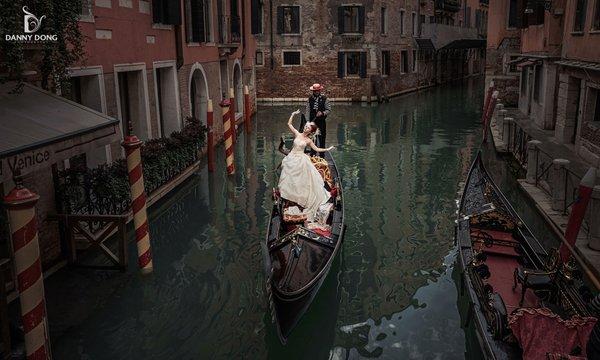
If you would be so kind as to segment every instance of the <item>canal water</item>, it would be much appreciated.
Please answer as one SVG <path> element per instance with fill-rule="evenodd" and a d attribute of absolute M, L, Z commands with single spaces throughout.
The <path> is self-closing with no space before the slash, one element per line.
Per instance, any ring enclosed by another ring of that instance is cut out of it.
<path fill-rule="evenodd" d="M 134 246 L 130 246 L 130 265 L 127 273 L 101 272 L 85 270 L 61 270 L 46 281 L 52 345 L 55 359 L 360 359 L 365 358 L 426 359 L 477 359 L 479 355 L 471 330 L 463 326 L 459 310 L 464 307 L 458 296 L 453 245 L 453 231 L 457 191 L 480 144 L 483 82 L 475 79 L 394 98 L 390 103 L 377 106 L 335 104 L 328 120 L 328 145 L 337 145 L 334 155 L 343 179 L 347 227 L 343 249 L 316 299 L 285 347 L 280 344 L 270 320 L 266 299 L 260 242 L 264 239 L 271 199 L 271 189 L 276 183 L 278 165 L 283 157 L 276 151 L 281 135 L 291 138 L 285 125 L 290 112 L 300 106 L 260 106 L 250 137 L 240 136 L 236 146 L 236 176 L 230 179 L 225 176 L 223 150 L 219 150 L 217 173 L 209 175 L 205 167 L 149 211 L 155 272 L 144 278 L 137 273 Z M 503 188 L 514 189 L 514 175 L 509 166 L 489 155 L 488 159 Z M 541 226 L 532 209 L 515 190 L 509 193 L 534 226 Z"/>

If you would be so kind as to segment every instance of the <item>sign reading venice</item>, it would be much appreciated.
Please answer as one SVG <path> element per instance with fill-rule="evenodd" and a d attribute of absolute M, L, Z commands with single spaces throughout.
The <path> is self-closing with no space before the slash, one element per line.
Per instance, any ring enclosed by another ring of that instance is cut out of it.
<path fill-rule="evenodd" d="M 51 151 L 47 149 L 42 149 L 40 150 L 36 150 L 0 159 L 0 180 L 10 178 L 17 169 L 24 173 L 28 173 L 40 169 L 48 164 L 52 157 Z"/>

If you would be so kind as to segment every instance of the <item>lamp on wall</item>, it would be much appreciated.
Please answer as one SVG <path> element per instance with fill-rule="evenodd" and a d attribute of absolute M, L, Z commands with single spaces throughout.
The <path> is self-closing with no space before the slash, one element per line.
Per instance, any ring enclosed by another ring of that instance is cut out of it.
<path fill-rule="evenodd" d="M 524 11 L 525 14 L 533 14 L 534 12 L 534 6 L 536 5 L 543 4 L 544 8 L 544 10 L 549 11 L 551 10 L 552 4 L 552 0 L 528 0 L 527 3 L 526 7 Z"/>

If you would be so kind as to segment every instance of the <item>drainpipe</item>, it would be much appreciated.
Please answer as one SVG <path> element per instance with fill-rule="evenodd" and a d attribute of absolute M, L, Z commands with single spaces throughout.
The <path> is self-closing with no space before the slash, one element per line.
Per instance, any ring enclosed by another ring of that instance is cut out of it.
<path fill-rule="evenodd" d="M 269 10 L 270 30 L 270 69 L 272 70 L 274 67 L 274 58 L 273 51 L 274 53 L 273 32 L 273 1 L 269 0 Z"/>
<path fill-rule="evenodd" d="M 240 16 L 241 20 L 241 35 L 240 33 L 242 44 L 242 52 L 241 56 L 242 62 L 242 71 L 244 67 L 244 61 L 246 53 L 246 44 L 247 44 L 245 24 L 246 23 L 245 4 L 246 0 L 241 0 L 241 10 L 240 8 L 241 14 Z M 242 77 L 242 82 L 243 80 L 243 75 Z"/>
<path fill-rule="evenodd" d="M 176 66 L 178 70 L 184 65 L 183 48 L 182 38 L 181 33 L 181 25 L 175 25 L 174 28 L 175 35 L 176 57 Z"/>

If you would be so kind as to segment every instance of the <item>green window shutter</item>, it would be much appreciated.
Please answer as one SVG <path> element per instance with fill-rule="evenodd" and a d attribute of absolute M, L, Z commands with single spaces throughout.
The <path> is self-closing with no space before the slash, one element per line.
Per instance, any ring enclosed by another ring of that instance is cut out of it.
<path fill-rule="evenodd" d="M 345 25 L 344 22 L 344 8 L 343 6 L 339 6 L 338 9 L 338 26 L 339 34 L 343 34 Z"/>
<path fill-rule="evenodd" d="M 338 52 L 338 76 L 339 78 L 343 78 L 345 73 L 345 56 L 344 52 Z"/>
<path fill-rule="evenodd" d="M 366 78 L 367 76 L 367 56 L 366 52 L 361 52 L 360 55 L 360 77 L 362 78 Z"/>
<path fill-rule="evenodd" d="M 365 10 L 364 6 L 360 6 L 359 8 L 358 6 L 359 16 L 359 33 L 364 34 L 365 22 Z"/>
<path fill-rule="evenodd" d="M 282 34 L 283 32 L 283 9 L 280 5 L 277 9 L 277 32 L 278 34 Z"/>

